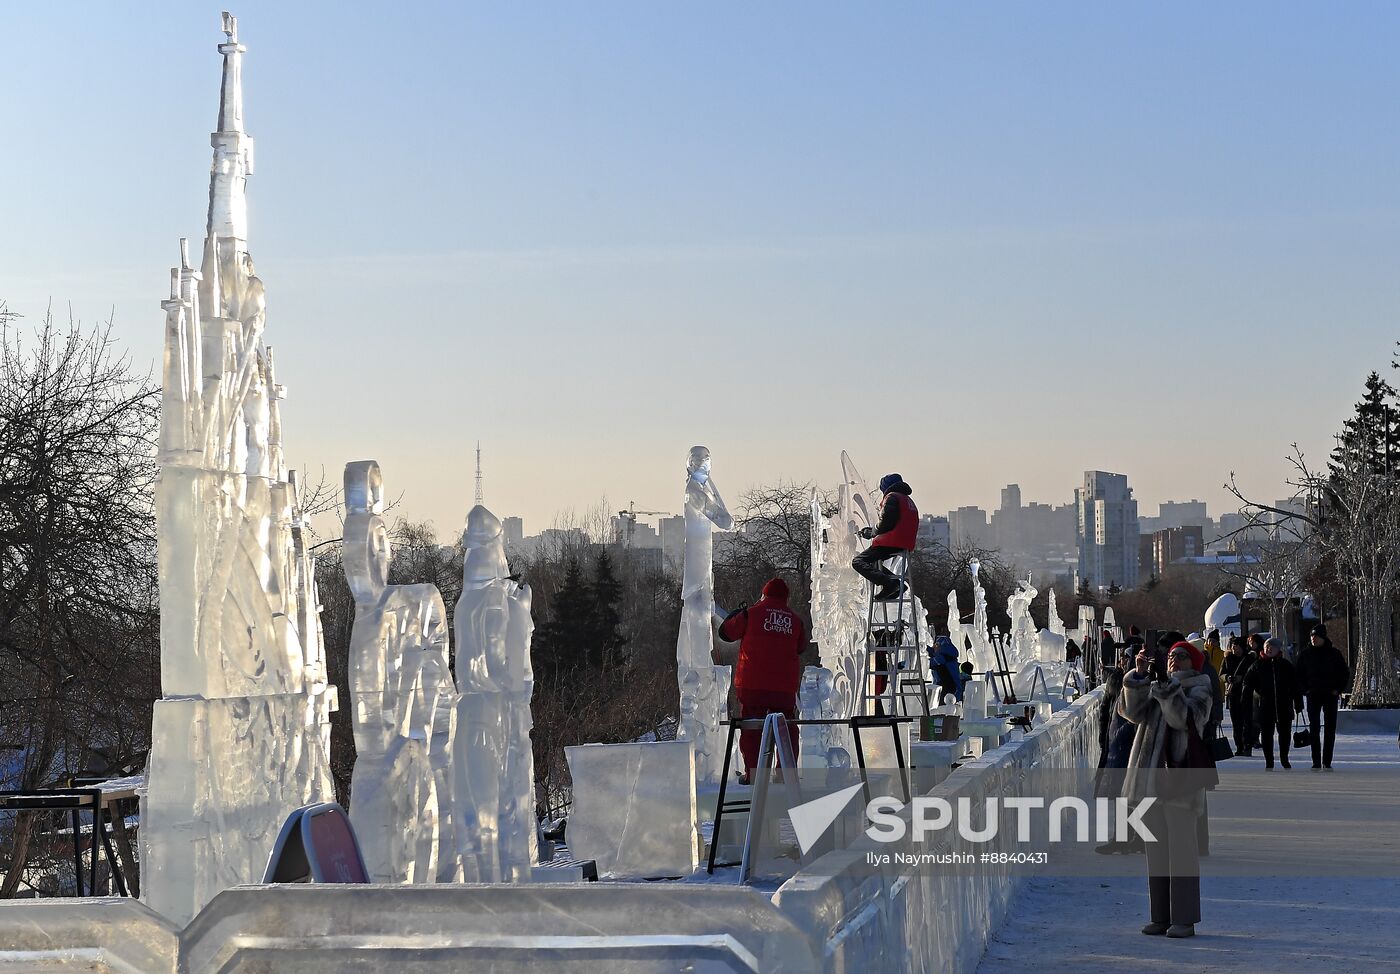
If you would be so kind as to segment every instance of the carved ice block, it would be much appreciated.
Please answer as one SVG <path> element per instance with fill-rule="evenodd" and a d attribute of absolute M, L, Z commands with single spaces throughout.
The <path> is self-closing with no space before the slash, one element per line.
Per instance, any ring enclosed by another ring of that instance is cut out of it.
<path fill-rule="evenodd" d="M 567 829 L 569 848 L 575 858 L 596 860 L 599 877 L 648 878 L 686 876 L 693 872 L 699 860 L 694 755 L 690 741 L 582 745 L 565 748 L 573 782 L 573 809 Z"/>
<path fill-rule="evenodd" d="M 318 749 L 305 744 L 321 718 L 302 693 L 210 700 L 159 700 L 154 705 L 152 735 L 164 744 L 150 753 L 147 791 L 141 800 L 143 894 L 149 906 L 165 916 L 183 923 L 220 890 L 261 876 L 287 811 L 318 800 L 331 791 Z"/>

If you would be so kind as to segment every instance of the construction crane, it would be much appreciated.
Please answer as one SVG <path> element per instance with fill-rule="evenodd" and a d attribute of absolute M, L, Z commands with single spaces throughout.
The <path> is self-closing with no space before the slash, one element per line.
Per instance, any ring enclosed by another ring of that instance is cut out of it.
<path fill-rule="evenodd" d="M 635 501 L 629 501 L 628 509 L 616 512 L 622 523 L 624 545 L 630 547 L 632 542 L 636 524 L 637 516 L 671 516 L 668 512 L 639 510 L 635 510 Z"/>

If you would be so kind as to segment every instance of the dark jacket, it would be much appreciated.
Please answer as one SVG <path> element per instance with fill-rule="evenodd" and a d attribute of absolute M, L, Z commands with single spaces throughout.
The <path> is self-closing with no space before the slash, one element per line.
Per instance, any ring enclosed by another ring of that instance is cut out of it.
<path fill-rule="evenodd" d="M 1324 696 L 1347 691 L 1350 687 L 1350 672 L 1345 656 L 1327 639 L 1322 646 L 1307 645 L 1299 654 L 1297 662 L 1297 679 L 1304 693 L 1310 696 L 1316 694 Z"/>
<path fill-rule="evenodd" d="M 1245 690 L 1252 694 L 1254 713 L 1259 724 L 1268 724 L 1271 718 L 1277 722 L 1291 720 L 1293 715 L 1302 709 L 1303 702 L 1301 690 L 1293 666 L 1286 658 L 1280 656 L 1274 659 L 1259 658 L 1250 669 L 1244 680 Z"/>
<path fill-rule="evenodd" d="M 1227 653 L 1222 665 L 1221 675 L 1226 684 L 1227 696 L 1232 706 L 1236 706 L 1243 698 L 1245 684 L 1249 671 L 1258 660 L 1258 655 L 1250 650 L 1242 654 Z"/>
<path fill-rule="evenodd" d="M 912 550 L 916 547 L 919 518 L 917 508 L 910 497 L 912 490 L 906 483 L 900 481 L 890 487 L 881 500 L 879 521 L 873 532 L 872 546 L 890 547 L 905 550 Z"/>
<path fill-rule="evenodd" d="M 1099 770 L 1095 784 L 1095 797 L 1116 798 L 1121 791 L 1137 726 L 1119 713 L 1117 705 L 1124 677 L 1124 669 L 1115 666 L 1106 671 L 1104 700 L 1100 712 L 1100 751 Z"/>

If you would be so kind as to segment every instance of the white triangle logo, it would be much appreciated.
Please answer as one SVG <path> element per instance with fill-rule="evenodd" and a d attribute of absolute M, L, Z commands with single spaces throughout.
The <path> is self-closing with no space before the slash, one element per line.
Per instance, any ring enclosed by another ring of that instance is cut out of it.
<path fill-rule="evenodd" d="M 863 789 L 863 784 L 856 784 L 791 808 L 789 814 L 798 843 L 803 856 L 810 850 L 847 806 L 854 795 Z"/>

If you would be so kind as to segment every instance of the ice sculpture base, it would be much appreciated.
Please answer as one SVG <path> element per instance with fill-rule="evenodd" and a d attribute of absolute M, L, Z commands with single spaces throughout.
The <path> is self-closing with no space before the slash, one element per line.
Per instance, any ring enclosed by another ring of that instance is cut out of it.
<path fill-rule="evenodd" d="M 135 900 L 124 898 L 94 898 L 0 901 L 0 972 L 83 972 L 87 974 L 127 974 L 136 970 L 144 974 L 176 974 L 179 931 L 162 917 Z"/>
<path fill-rule="evenodd" d="M 687 884 L 587 884 L 510 886 L 441 885 L 404 887 L 303 884 L 232 889 L 219 895 L 182 935 L 181 970 L 187 974 L 250 974 L 257 972 L 440 974 L 464 971 L 569 974 L 668 974 L 682 970 L 706 974 L 814 974 L 820 969 L 805 935 L 772 904 L 770 895 L 734 886 L 702 888 Z"/>
<path fill-rule="evenodd" d="M 573 780 L 573 808 L 568 827 L 568 845 L 575 858 L 595 860 L 600 878 L 658 878 L 687 876 L 694 872 L 699 860 L 694 752 L 689 742 L 671 741 L 643 743 L 582 745 L 564 748 Z"/>
<path fill-rule="evenodd" d="M 277 833 L 289 813 L 300 806 L 332 797 L 328 768 L 318 765 L 319 748 L 303 747 L 309 735 L 318 732 L 321 706 L 330 702 L 293 692 L 281 695 L 218 699 L 165 699 L 154 702 L 147 792 L 140 801 L 143 838 L 142 895 L 148 906 L 177 924 L 187 923 L 209 899 L 226 887 L 261 880 Z"/>

